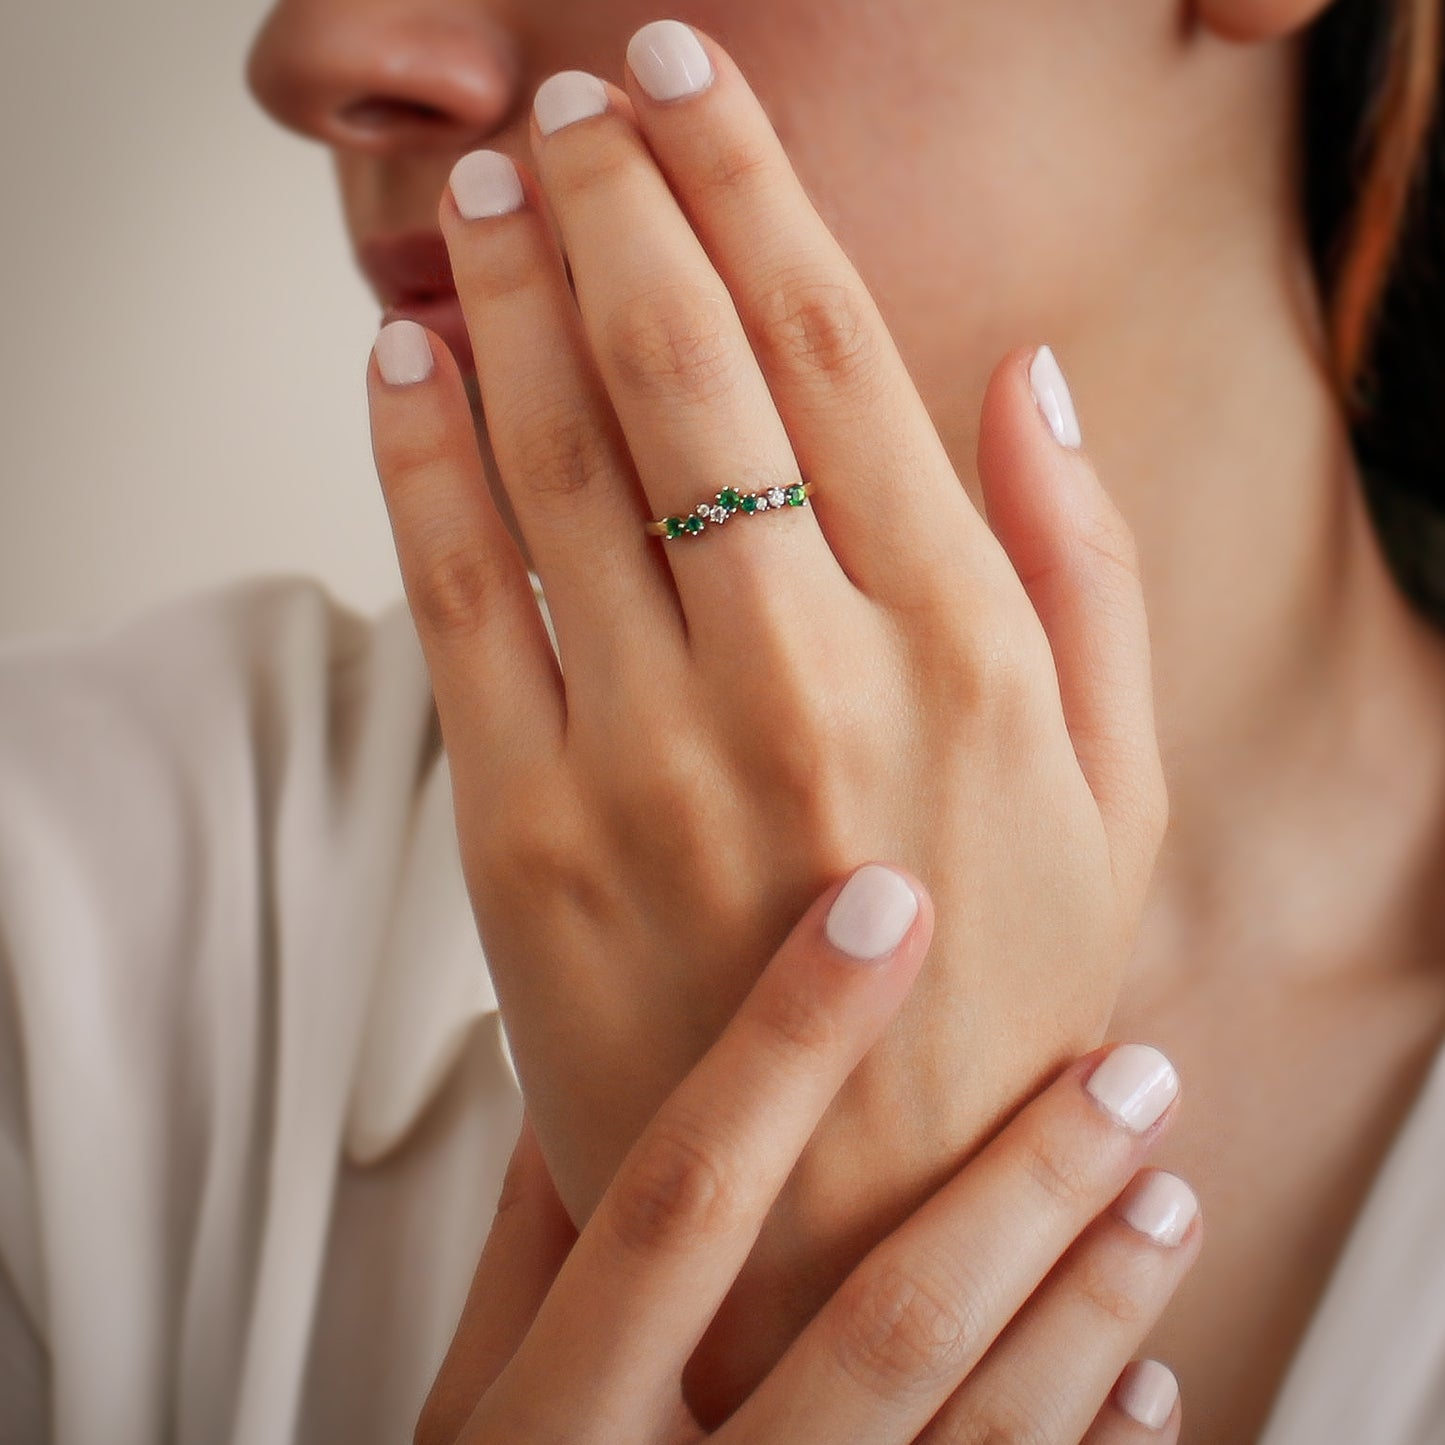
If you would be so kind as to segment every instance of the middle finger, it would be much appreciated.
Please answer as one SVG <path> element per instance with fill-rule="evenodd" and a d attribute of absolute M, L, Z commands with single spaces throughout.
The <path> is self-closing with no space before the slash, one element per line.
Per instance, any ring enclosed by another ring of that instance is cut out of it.
<path fill-rule="evenodd" d="M 1142 1171 L 1114 1208 L 1097 1219 L 1014 1321 L 1001 1340 L 931 1422 L 916 1445 L 943 1445 L 960 1439 L 1035 1438 L 1074 1442 L 1084 1438 L 1118 1380 L 1121 1362 L 1129 1359 L 1157 1320 L 1198 1254 L 1201 1239 L 1194 1193 L 1178 1177 L 1154 1170 Z"/>
<path fill-rule="evenodd" d="M 585 72 L 567 71 L 550 77 L 536 92 L 532 137 L 537 166 L 569 260 L 583 324 L 655 517 L 684 517 L 725 490 L 764 494 L 802 481 L 793 448 L 726 286 L 680 208 L 633 121 L 626 95 Z M 733 515 L 728 526 L 709 524 L 700 535 L 665 543 L 692 631 L 727 630 L 752 621 L 791 622 L 801 601 L 824 607 L 848 585 L 809 507 L 774 506 L 784 516 Z"/>

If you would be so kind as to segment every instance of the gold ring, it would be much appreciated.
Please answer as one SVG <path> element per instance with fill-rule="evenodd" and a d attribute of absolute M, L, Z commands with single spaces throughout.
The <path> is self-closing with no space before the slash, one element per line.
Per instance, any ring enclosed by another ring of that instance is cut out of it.
<path fill-rule="evenodd" d="M 737 514 L 749 516 L 790 507 L 805 507 L 815 488 L 815 483 L 805 481 L 784 487 L 778 486 L 759 492 L 745 493 L 729 488 L 717 493 L 713 500 L 700 503 L 687 515 L 669 517 L 652 521 L 645 525 L 646 534 L 671 540 L 700 535 L 708 526 L 720 526 Z"/>

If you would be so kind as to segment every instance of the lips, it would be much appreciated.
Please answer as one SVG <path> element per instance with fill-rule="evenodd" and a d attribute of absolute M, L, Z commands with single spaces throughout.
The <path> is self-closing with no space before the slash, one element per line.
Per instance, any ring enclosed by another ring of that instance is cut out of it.
<path fill-rule="evenodd" d="M 413 231 L 372 237 L 357 245 L 357 261 L 384 308 L 383 324 L 398 319 L 410 319 L 436 333 L 451 350 L 463 375 L 475 372 L 475 363 L 445 244 L 440 232 Z"/>

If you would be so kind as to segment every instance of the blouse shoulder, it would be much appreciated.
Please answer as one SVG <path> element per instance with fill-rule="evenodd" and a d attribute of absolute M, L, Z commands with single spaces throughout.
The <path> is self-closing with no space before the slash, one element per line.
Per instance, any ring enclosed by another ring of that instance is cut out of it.
<path fill-rule="evenodd" d="M 241 1365 L 236 1310 L 262 1309 L 267 1288 L 260 1252 L 287 1168 L 293 1172 L 290 1235 L 326 1227 L 307 1213 L 328 1187 L 317 1169 L 334 1169 L 375 970 L 413 837 L 420 798 L 438 771 L 440 740 L 423 658 L 404 602 L 372 618 L 351 611 L 310 578 L 268 577 L 213 587 L 85 633 L 0 642 L 0 1265 L 29 1327 L 48 1352 L 58 1439 L 161 1438 L 170 1428 L 165 1387 L 192 1367 L 222 1388 L 214 1408 L 236 1395 L 217 1376 Z M 176 1438 L 222 1438 L 197 1417 Z M 213 1407 L 196 1394 L 189 1407 L 200 1416 Z"/>
<path fill-rule="evenodd" d="M 139 761 L 136 753 L 182 771 L 216 758 L 238 741 L 253 753 L 288 728 L 318 720 L 341 726 L 340 743 L 353 733 L 344 723 L 402 691 L 401 710 L 413 716 L 429 707 L 425 671 L 405 607 L 400 604 L 371 619 L 342 606 L 318 581 L 300 577 L 272 577 L 242 581 L 179 598 L 100 628 L 47 637 L 0 641 L 0 764 L 34 778 L 53 778 L 57 771 L 113 769 L 117 751 L 128 765 Z"/>

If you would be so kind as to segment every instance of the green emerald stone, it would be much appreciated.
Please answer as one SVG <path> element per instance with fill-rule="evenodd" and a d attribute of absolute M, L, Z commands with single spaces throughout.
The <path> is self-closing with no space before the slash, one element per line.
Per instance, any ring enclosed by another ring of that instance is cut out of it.
<path fill-rule="evenodd" d="M 756 495 L 749 494 L 742 497 L 740 501 L 740 505 L 743 512 L 750 514 L 756 512 L 758 504 L 758 499 Z"/>
<path fill-rule="evenodd" d="M 703 531 L 705 526 L 704 520 L 699 516 L 694 515 L 687 518 L 684 524 L 685 529 L 689 534 L 696 535 Z"/>
<path fill-rule="evenodd" d="M 803 485 L 794 485 L 789 488 L 786 495 L 787 502 L 790 506 L 797 507 L 803 506 L 807 498 Z"/>
<path fill-rule="evenodd" d="M 665 519 L 666 534 L 669 539 L 675 539 L 684 534 L 684 521 L 678 517 L 669 517 Z"/>
<path fill-rule="evenodd" d="M 728 488 L 717 494 L 717 503 L 729 512 L 736 512 L 741 505 L 742 499 L 738 491 Z"/>

